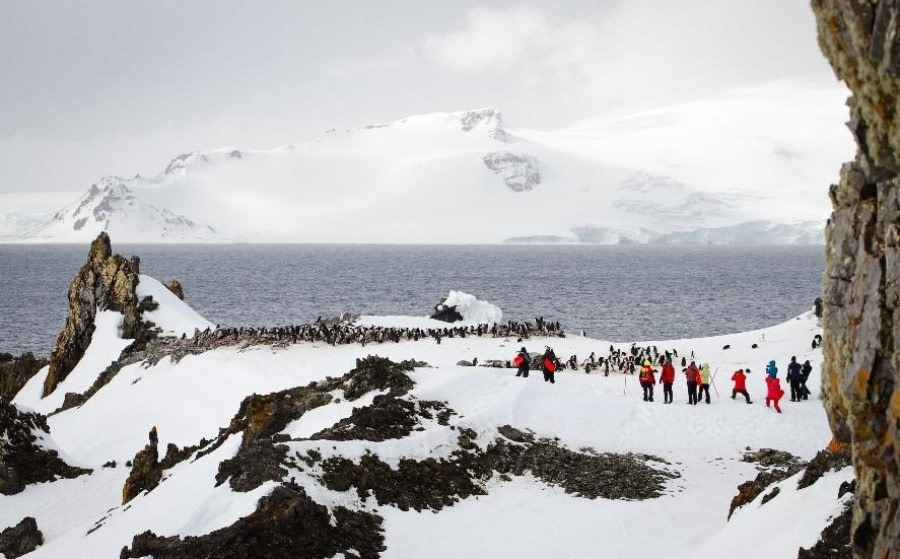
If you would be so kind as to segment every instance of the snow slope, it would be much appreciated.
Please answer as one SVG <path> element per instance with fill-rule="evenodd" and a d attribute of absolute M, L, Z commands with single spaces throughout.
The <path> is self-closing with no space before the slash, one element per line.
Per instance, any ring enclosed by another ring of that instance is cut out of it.
<path fill-rule="evenodd" d="M 727 96 L 637 113 L 601 115 L 562 130 L 539 131 L 509 126 L 494 108 L 416 116 L 353 130 L 329 131 L 320 139 L 267 150 L 222 149 L 178 155 L 157 177 L 125 179 L 109 177 L 24 240 L 84 241 L 105 227 L 118 241 L 198 242 L 226 239 L 263 242 L 405 243 L 498 243 L 503 241 L 609 243 L 654 242 L 705 243 L 712 237 L 735 244 L 759 242 L 760 227 L 768 232 L 766 243 L 821 243 L 824 223 L 829 211 L 827 185 L 834 182 L 839 165 L 853 150 L 851 137 L 842 128 L 845 110 L 841 89 L 780 82 L 764 87 L 737 91 Z"/>
<path fill-rule="evenodd" d="M 143 446 L 149 426 L 158 426 L 161 448 L 171 442 L 183 447 L 214 436 L 232 419 L 245 395 L 264 394 L 340 375 L 353 368 L 357 359 L 374 353 L 396 360 L 415 358 L 431 365 L 412 372 L 414 399 L 444 401 L 457 412 L 452 424 L 491 439 L 504 423 L 533 430 L 538 437 L 558 438 L 567 448 L 654 454 L 668 461 L 682 476 L 668 482 L 664 496 L 644 501 L 591 500 L 574 496 L 531 477 L 490 480 L 487 495 L 464 500 L 438 513 L 407 511 L 327 490 L 306 474 L 290 473 L 319 503 L 374 510 L 385 518 L 386 557 L 457 558 L 461 556 L 570 557 L 796 557 L 797 547 L 813 544 L 830 515 L 840 511 L 835 488 L 853 475 L 849 469 L 830 474 L 808 489 L 796 490 L 796 477 L 781 482 L 781 494 L 762 508 L 756 500 L 725 521 L 738 484 L 756 476 L 755 467 L 740 460 L 745 448 L 778 448 L 810 460 L 832 437 L 819 398 L 821 349 L 809 350 L 812 337 L 821 331 L 815 317 L 808 313 L 781 324 L 755 331 L 701 339 L 640 342 L 708 362 L 715 373 L 712 403 L 689 407 L 680 373 L 673 405 L 643 402 L 634 376 L 561 371 L 554 386 L 542 381 L 538 372 L 526 379 L 514 377 L 515 370 L 456 366 L 460 359 L 510 359 L 523 343 L 533 352 L 550 344 L 561 358 L 607 354 L 610 342 L 583 337 L 516 339 L 465 337 L 366 346 L 301 343 L 284 347 L 227 347 L 173 361 L 128 364 L 84 405 L 50 416 L 52 443 L 73 463 L 96 469 L 91 476 L 32 486 L 17 496 L 0 496 L 0 528 L 17 523 L 24 515 L 35 515 L 47 541 L 32 557 L 71 557 L 73 548 L 86 557 L 114 557 L 138 533 L 150 528 L 159 535 L 199 535 L 229 524 L 253 511 L 257 499 L 274 488 L 271 482 L 249 493 L 234 493 L 227 484 L 213 487 L 218 464 L 236 453 L 238 442 L 234 436 L 213 453 L 168 470 L 161 486 L 124 506 L 117 505 L 127 470 L 121 465 Z M 371 451 L 392 465 L 402 458 L 445 457 L 452 449 L 456 433 L 434 423 L 401 439 L 381 442 L 304 440 L 288 442 L 292 453 L 313 449 L 325 456 L 359 457 Z M 771 358 L 783 369 L 792 354 L 813 364 L 810 401 L 784 404 L 780 415 L 764 405 L 763 365 Z M 116 313 L 100 313 L 97 332 L 84 359 L 54 394 L 77 390 L 89 384 L 121 350 Z M 360 401 L 336 403 L 311 411 L 285 428 L 284 433 L 303 438 L 351 414 L 352 408 L 369 404 L 375 393 Z M 176 334 L 184 321 L 196 319 L 181 300 L 164 297 L 159 283 L 142 276 L 139 288 L 160 302 L 156 317 L 165 330 Z M 40 399 L 41 372 L 15 399 L 15 405 L 42 410 L 55 409 L 57 403 Z M 730 400 L 730 373 L 740 367 L 752 369 L 747 382 L 754 404 Z M 381 324 L 429 327 L 430 318 L 381 318 Z M 76 500 L 80 515 L 63 506 Z M 114 469 L 101 468 L 109 459 L 118 461 Z M 775 531 L 777 538 L 759 538 L 757 534 Z M 777 530 L 790 519 L 792 530 Z"/>

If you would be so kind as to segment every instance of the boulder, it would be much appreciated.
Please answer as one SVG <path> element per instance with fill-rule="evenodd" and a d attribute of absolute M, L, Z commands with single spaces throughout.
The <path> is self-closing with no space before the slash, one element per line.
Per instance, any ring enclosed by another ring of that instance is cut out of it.
<path fill-rule="evenodd" d="M 0 533 L 0 554 L 4 554 L 7 559 L 13 559 L 32 552 L 38 547 L 43 544 L 43 537 L 42 533 L 38 528 L 36 520 L 32 517 L 26 517 L 15 526 L 7 528 Z"/>
<path fill-rule="evenodd" d="M 180 282 L 176 279 L 172 279 L 166 286 L 169 291 L 170 291 L 180 299 L 184 301 L 184 295 L 183 288 Z"/>

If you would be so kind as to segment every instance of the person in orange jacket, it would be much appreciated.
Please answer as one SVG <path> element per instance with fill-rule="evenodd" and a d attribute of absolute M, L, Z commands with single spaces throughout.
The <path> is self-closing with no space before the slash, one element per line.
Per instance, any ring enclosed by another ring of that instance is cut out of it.
<path fill-rule="evenodd" d="M 645 360 L 640 370 L 639 376 L 639 380 L 643 390 L 643 400 L 651 402 L 653 401 L 653 389 L 655 382 L 655 374 L 656 370 L 652 367 L 650 360 Z"/>
<path fill-rule="evenodd" d="M 740 369 L 735 372 L 731 378 L 734 382 L 734 386 L 731 398 L 735 400 L 737 394 L 741 394 L 745 397 L 747 405 L 752 403 L 746 388 L 746 376 L 743 369 Z"/>
<path fill-rule="evenodd" d="M 673 400 L 673 394 L 672 387 L 675 380 L 675 370 L 670 358 L 665 361 L 662 367 L 661 377 L 660 380 L 663 384 L 664 398 L 664 404 L 671 404 Z"/>

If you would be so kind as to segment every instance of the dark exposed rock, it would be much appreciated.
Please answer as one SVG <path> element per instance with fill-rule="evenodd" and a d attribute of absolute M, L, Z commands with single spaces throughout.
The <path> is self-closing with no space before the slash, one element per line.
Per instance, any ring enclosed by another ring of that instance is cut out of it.
<path fill-rule="evenodd" d="M 531 191 L 542 182 L 537 159 L 529 155 L 506 152 L 496 152 L 483 155 L 483 161 L 486 167 L 501 177 L 509 188 L 515 192 Z"/>
<path fill-rule="evenodd" d="M 286 484 L 276 488 L 271 494 L 260 499 L 255 512 L 230 526 L 199 537 L 160 537 L 148 531 L 134 537 L 130 548 L 123 548 L 120 559 L 152 556 L 156 559 L 193 559 L 197 558 L 242 559 L 246 558 L 291 559 L 299 557 L 306 559 L 328 559 L 342 552 L 345 556 L 366 559 L 376 559 L 384 549 L 381 517 L 370 513 L 352 511 L 342 507 L 335 507 L 330 512 L 325 506 L 315 503 L 300 486 Z"/>
<path fill-rule="evenodd" d="M 124 485 L 122 495 L 122 504 L 127 503 L 143 491 L 151 491 L 158 486 L 162 478 L 163 469 L 158 459 L 157 444 L 148 444 L 136 454 L 132 462 L 132 469 Z"/>
<path fill-rule="evenodd" d="M 483 478 L 495 471 L 502 474 L 523 475 L 528 472 L 546 483 L 562 487 L 567 492 L 581 497 L 626 500 L 641 500 L 655 498 L 661 495 L 667 480 L 679 477 L 677 473 L 658 469 L 647 464 L 648 460 L 663 463 L 661 459 L 648 455 L 576 452 L 561 446 L 554 440 L 543 439 L 523 444 L 510 444 L 498 438 L 479 458 L 479 467 Z"/>
<path fill-rule="evenodd" d="M 42 368 L 48 364 L 48 360 L 43 358 L 37 358 L 29 351 L 17 357 L 7 353 L 0 353 L 0 402 L 11 402 L 25 384 Z"/>
<path fill-rule="evenodd" d="M 419 461 L 406 458 L 400 459 L 397 470 L 393 469 L 374 455 L 366 455 L 357 463 L 341 457 L 328 458 L 322 464 L 323 472 L 322 481 L 325 486 L 336 491 L 347 491 L 354 487 L 362 499 L 372 493 L 380 505 L 391 504 L 403 510 L 414 509 L 418 511 L 426 509 L 439 510 L 469 496 L 485 494 L 484 490 L 476 484 L 472 475 L 464 466 L 450 461 L 431 458 Z"/>
<path fill-rule="evenodd" d="M 357 464 L 339 456 L 322 461 L 322 483 L 335 491 L 346 491 L 354 487 L 362 499 L 372 494 L 380 505 L 391 504 L 403 510 L 439 510 L 469 496 L 485 494 L 480 484 L 496 473 L 520 476 L 529 472 L 546 483 L 562 487 L 565 491 L 582 497 L 635 500 L 659 497 L 667 480 L 678 476 L 645 464 L 650 457 L 642 457 L 631 454 L 591 454 L 575 452 L 560 446 L 554 441 L 544 439 L 524 444 L 510 444 L 499 437 L 483 451 L 471 442 L 476 437 L 463 433 L 460 438 L 469 441 L 447 459 L 428 458 L 420 461 L 404 458 L 399 461 L 397 469 L 392 468 L 375 455 L 365 455 Z"/>
<path fill-rule="evenodd" d="M 176 279 L 171 279 L 166 286 L 169 291 L 176 295 L 179 299 L 184 300 L 184 293 L 183 288 L 180 282 Z"/>
<path fill-rule="evenodd" d="M 87 261 L 71 282 L 68 293 L 69 315 L 50 358 L 49 371 L 44 383 L 43 392 L 44 396 L 51 394 L 74 368 L 88 347 L 95 329 L 94 319 L 98 310 L 112 310 L 123 313 L 122 338 L 139 338 L 142 330 L 136 290 L 139 272 L 139 261 L 135 256 L 130 260 L 112 254 L 109 236 L 103 231 L 92 244 Z"/>
<path fill-rule="evenodd" d="M 521 431 L 509 425 L 505 425 L 498 428 L 499 433 L 511 441 L 523 443 L 532 442 L 534 438 L 531 433 Z"/>
<path fill-rule="evenodd" d="M 832 452 L 828 450 L 822 450 L 812 459 L 806 467 L 803 475 L 798 483 L 798 489 L 802 489 L 810 486 L 820 479 L 826 473 L 832 471 L 837 471 L 851 465 L 851 459 L 849 453 L 843 452 Z"/>
<path fill-rule="evenodd" d="M 457 310 L 455 305 L 451 306 L 445 304 L 446 298 L 445 296 L 439 304 L 435 305 L 434 312 L 429 318 L 449 323 L 452 323 L 462 321 L 463 317 Z"/>
<path fill-rule="evenodd" d="M 800 470 L 806 464 L 800 458 L 788 452 L 769 448 L 762 448 L 756 451 L 749 451 L 744 453 L 741 461 L 754 463 L 758 464 L 760 468 L 779 468 L 794 469 L 795 472 Z"/>
<path fill-rule="evenodd" d="M 344 375 L 342 384 L 346 400 L 353 401 L 370 392 L 388 390 L 390 395 L 399 396 L 406 394 L 414 385 L 413 381 L 405 373 L 412 372 L 417 364 L 413 361 L 404 361 L 396 363 L 386 358 L 375 356 L 370 356 L 364 359 L 358 359 L 354 369 Z"/>
<path fill-rule="evenodd" d="M 788 452 L 767 448 L 763 448 L 753 452 L 749 451 L 744 454 L 742 461 L 756 463 L 760 471 L 754 479 L 741 483 L 738 487 L 738 493 L 732 498 L 727 519 L 730 519 L 736 509 L 753 501 L 771 486 L 801 471 L 807 465 L 802 460 Z M 774 492 L 763 498 L 766 503 L 778 493 Z"/>
<path fill-rule="evenodd" d="M 812 547 L 808 549 L 801 548 L 798 552 L 798 559 L 849 559 L 853 556 L 850 538 L 850 532 L 853 508 L 851 500 L 844 507 L 841 513 L 833 519 L 823 531 L 818 542 Z M 852 492 L 856 484 L 844 482 L 839 490 L 838 499 L 848 492 Z"/>
<path fill-rule="evenodd" d="M 836 443 L 849 446 L 858 484 L 851 531 L 855 556 L 900 558 L 900 423 L 900 233 L 900 156 L 900 34 L 896 33 L 900 12 L 900 0 L 812 0 L 820 47 L 837 75 L 851 90 L 849 127 L 858 147 L 855 160 L 842 166 L 839 182 L 830 189 L 833 211 L 826 229 L 823 324 L 823 398 Z"/>
<path fill-rule="evenodd" d="M 761 506 L 767 503 L 776 497 L 780 492 L 780 488 L 776 486 L 770 492 L 763 496 L 761 500 Z"/>
<path fill-rule="evenodd" d="M 796 473 L 799 469 L 795 470 L 776 469 L 769 471 L 762 471 L 758 473 L 755 479 L 741 483 L 738 487 L 738 494 L 733 497 L 729 508 L 728 519 L 730 519 L 736 509 L 752 502 L 767 489 L 772 485 L 781 481 Z"/>
<path fill-rule="evenodd" d="M 7 528 L 0 532 L 0 554 L 4 554 L 7 559 L 14 559 L 33 551 L 43 544 L 43 537 L 42 533 L 38 528 L 36 520 L 32 517 L 26 517 L 15 526 Z"/>
<path fill-rule="evenodd" d="M 53 481 L 60 477 L 74 478 L 91 471 L 66 464 L 59 456 L 56 451 L 43 448 L 38 444 L 38 433 L 50 434 L 44 415 L 21 411 L 12 404 L 0 403 L 0 494 L 11 495 L 21 492 L 28 484 Z"/>
<path fill-rule="evenodd" d="M 405 393 L 415 385 L 406 373 L 414 369 L 413 361 L 396 362 L 375 355 L 357 360 L 356 367 L 342 376 L 266 395 L 252 395 L 243 400 L 236 415 L 210 448 L 205 449 L 203 453 L 210 452 L 222 444 L 229 435 L 242 433 L 241 446 L 234 457 L 221 463 L 216 478 L 218 485 L 230 478 L 230 485 L 235 490 L 248 491 L 269 480 L 278 480 L 287 472 L 281 468 L 287 448 L 276 448 L 280 441 L 278 435 L 290 422 L 300 418 L 308 411 L 330 403 L 333 399 L 331 392 L 343 388 L 345 399 L 352 401 L 372 391 L 388 391 L 388 399 L 392 400 Z M 356 419 L 365 422 L 362 416 L 391 423 L 393 415 L 357 411 Z"/>
<path fill-rule="evenodd" d="M 228 480 L 231 488 L 240 492 L 247 492 L 257 488 L 267 481 L 279 481 L 289 472 L 281 465 L 286 461 L 288 446 L 281 444 L 274 444 L 269 440 L 255 440 L 242 449 L 235 457 L 225 460 L 220 463 L 216 477 L 216 486 L 220 485 Z"/>
<path fill-rule="evenodd" d="M 359 408 L 354 408 L 350 416 L 341 420 L 335 425 L 313 435 L 311 439 L 342 440 L 363 440 L 376 442 L 408 436 L 419 423 L 419 417 L 430 419 L 434 417 L 431 411 L 437 411 L 439 424 L 447 425 L 449 416 L 455 413 L 440 402 L 430 401 L 413 402 L 380 394 L 374 398 L 372 405 Z"/>
<path fill-rule="evenodd" d="M 188 458 L 201 447 L 210 442 L 204 439 L 197 445 L 193 445 L 180 448 L 176 445 L 172 443 L 168 443 L 166 449 L 166 453 L 160 464 L 163 470 L 171 468 Z"/>

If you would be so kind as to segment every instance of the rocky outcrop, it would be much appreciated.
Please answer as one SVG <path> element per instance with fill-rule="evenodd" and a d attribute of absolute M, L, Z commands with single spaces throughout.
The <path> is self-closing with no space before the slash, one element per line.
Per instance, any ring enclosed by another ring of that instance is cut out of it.
<path fill-rule="evenodd" d="M 288 472 L 281 466 L 287 461 L 286 446 L 279 444 L 290 438 L 280 433 L 289 423 L 302 417 L 306 412 L 333 402 L 332 391 L 342 390 L 346 400 L 353 401 L 372 391 L 386 391 L 391 400 L 407 393 L 415 384 L 406 374 L 414 369 L 415 363 L 411 361 L 397 363 L 376 355 L 357 360 L 355 368 L 342 376 L 266 395 L 252 395 L 244 399 L 228 428 L 224 429 L 211 447 L 201 453 L 209 453 L 220 445 L 231 435 L 241 434 L 241 445 L 235 456 L 220 463 L 216 480 L 217 486 L 228 480 L 233 490 L 247 492 L 267 481 L 278 481 Z M 389 422 L 396 417 L 392 414 L 381 420 Z M 364 417 L 374 415 L 363 412 Z M 341 430 L 335 425 L 334 432 Z"/>
<path fill-rule="evenodd" d="M 413 402 L 388 395 L 378 395 L 373 400 L 372 405 L 353 409 L 350 416 L 341 420 L 336 424 L 313 435 L 311 439 L 336 440 L 361 440 L 377 442 L 393 439 L 399 439 L 410 435 L 420 424 L 420 419 L 434 419 L 436 413 L 438 424 L 447 425 L 449 417 L 455 413 L 442 402 L 432 401 L 423 401 Z"/>
<path fill-rule="evenodd" d="M 53 481 L 60 477 L 73 478 L 91 471 L 67 465 L 58 455 L 56 451 L 42 447 L 39 443 L 39 436 L 49 435 L 49 428 L 43 415 L 21 411 L 12 404 L 0 403 L 0 495 L 11 495 L 21 492 L 28 484 Z"/>
<path fill-rule="evenodd" d="M 169 291 L 170 291 L 180 299 L 184 301 L 184 293 L 183 288 L 180 282 L 176 279 L 171 279 L 166 286 Z"/>
<path fill-rule="evenodd" d="M 51 394 L 74 368 L 90 344 L 95 327 L 94 319 L 98 310 L 111 310 L 123 313 L 122 338 L 137 338 L 143 333 L 136 289 L 139 279 L 139 260 L 136 256 L 129 260 L 112 254 L 109 236 L 102 232 L 92 243 L 86 264 L 82 267 L 70 284 L 68 295 L 69 305 L 69 315 L 50 358 L 50 366 L 43 388 L 43 396 Z"/>
<path fill-rule="evenodd" d="M 812 0 L 821 48 L 836 73 L 852 90 L 849 125 L 858 147 L 855 160 L 842 166 L 839 183 L 830 189 L 833 212 L 826 230 L 826 262 L 823 320 L 823 395 L 836 442 L 850 447 L 858 482 L 851 530 L 854 554 L 861 557 L 900 557 L 900 356 L 900 236 L 900 81 L 900 35 L 896 33 L 900 15 L 900 0 Z"/>
<path fill-rule="evenodd" d="M 42 368 L 48 364 L 48 360 L 43 358 L 36 358 L 30 351 L 18 357 L 5 353 L 0 353 L 0 402 L 11 402 L 24 385 Z"/>
<path fill-rule="evenodd" d="M 812 486 L 826 473 L 840 470 L 850 465 L 850 456 L 845 452 L 821 451 L 808 463 L 787 452 L 764 448 L 754 452 L 749 451 L 744 454 L 743 461 L 756 463 L 759 471 L 755 479 L 741 483 L 738 487 L 738 492 L 731 501 L 728 516 L 729 521 L 737 509 L 756 500 L 761 494 L 766 493 L 761 500 L 762 506 L 780 494 L 780 488 L 772 486 L 802 471 L 800 478 L 797 483 L 797 489 L 802 490 Z"/>
<path fill-rule="evenodd" d="M 151 491 L 158 486 L 162 478 L 163 467 L 159 460 L 157 444 L 150 443 L 138 452 L 132 462 L 132 469 L 124 485 L 122 493 L 122 503 L 125 504 L 144 491 Z"/>
<path fill-rule="evenodd" d="M 4 554 L 7 559 L 14 559 L 33 551 L 43 544 L 43 534 L 38 528 L 36 520 L 31 517 L 26 517 L 15 526 L 7 528 L 0 533 L 0 554 Z"/>
<path fill-rule="evenodd" d="M 427 458 L 423 460 L 400 458 L 396 470 L 373 454 L 366 454 L 357 463 L 342 457 L 331 457 L 321 462 L 321 482 L 330 489 L 340 491 L 355 489 L 361 499 L 373 495 L 380 505 L 390 504 L 404 510 L 440 510 L 470 496 L 485 494 L 483 483 L 497 474 L 507 477 L 530 474 L 548 484 L 558 486 L 579 497 L 636 500 L 655 498 L 661 495 L 667 480 L 678 477 L 677 473 L 651 466 L 648 462 L 664 463 L 660 458 L 631 454 L 597 453 L 586 449 L 580 452 L 570 450 L 549 439 L 537 439 L 529 432 L 503 425 L 498 431 L 504 437 L 497 437 L 483 448 L 477 444 L 478 434 L 471 429 L 460 429 L 458 448 L 449 459 Z"/>
<path fill-rule="evenodd" d="M 275 559 L 285 558 L 328 559 L 334 557 L 358 557 L 362 559 L 376 559 L 385 548 L 381 516 L 340 507 L 328 508 L 313 501 L 300 486 L 292 484 L 284 484 L 259 501 L 255 512 L 239 520 L 230 526 L 199 537 L 160 537 L 148 531 L 133 537 L 131 548 L 123 548 L 120 559 L 136 558 L 152 556 L 156 559 L 186 559 L 202 557 L 215 557 L 219 559 L 241 559 L 251 557 Z"/>
<path fill-rule="evenodd" d="M 501 177 L 506 185 L 515 192 L 531 191 L 542 182 L 537 160 L 534 156 L 504 152 L 495 152 L 483 156 L 483 161 L 486 167 Z"/>

